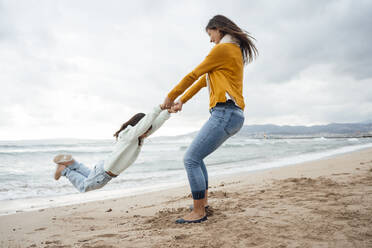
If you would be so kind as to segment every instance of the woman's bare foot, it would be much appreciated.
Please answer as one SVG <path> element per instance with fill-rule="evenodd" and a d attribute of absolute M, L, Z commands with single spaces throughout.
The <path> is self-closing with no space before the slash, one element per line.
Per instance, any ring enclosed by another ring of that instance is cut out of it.
<path fill-rule="evenodd" d="M 66 165 L 61 164 L 57 164 L 57 166 L 54 177 L 56 179 L 54 180 L 59 180 L 59 179 L 61 176 L 62 171 L 66 168 Z"/>

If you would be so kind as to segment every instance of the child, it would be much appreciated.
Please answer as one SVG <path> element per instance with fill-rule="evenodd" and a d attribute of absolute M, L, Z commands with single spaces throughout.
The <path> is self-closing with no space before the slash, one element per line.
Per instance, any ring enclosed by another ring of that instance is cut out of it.
<path fill-rule="evenodd" d="M 71 155 L 65 154 L 56 155 L 53 160 L 58 165 L 54 177 L 56 181 L 62 176 L 67 177 L 74 186 L 81 192 L 85 192 L 101 188 L 109 182 L 113 178 L 117 176 L 132 164 L 133 164 L 139 154 L 143 144 L 143 140 L 154 132 L 163 125 L 164 122 L 170 117 L 170 113 L 176 113 L 172 109 L 164 110 L 164 105 L 159 105 L 153 109 L 153 111 L 148 114 L 138 113 L 125 123 L 121 127 L 114 135 L 117 140 L 117 142 L 113 151 L 106 160 L 102 161 L 95 165 L 93 169 L 90 169 L 81 163 L 77 162 Z"/>

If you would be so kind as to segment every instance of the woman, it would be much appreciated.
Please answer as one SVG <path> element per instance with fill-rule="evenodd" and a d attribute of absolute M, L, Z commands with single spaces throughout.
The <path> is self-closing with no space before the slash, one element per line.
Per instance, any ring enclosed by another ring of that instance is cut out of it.
<path fill-rule="evenodd" d="M 125 123 L 121 127 L 114 135 L 117 140 L 114 150 L 105 161 L 100 161 L 92 170 L 74 160 L 71 155 L 66 155 L 62 154 L 58 155 L 54 158 L 54 162 L 58 165 L 54 176 L 57 181 L 62 176 L 67 177 L 74 186 L 81 192 L 85 192 L 101 188 L 109 182 L 112 178 L 117 176 L 132 164 L 138 156 L 143 144 L 143 139 L 147 137 L 156 131 L 170 117 L 170 113 L 174 113 L 174 110 L 161 111 L 165 108 L 161 105 L 154 108 L 152 112 L 146 115 L 142 113 L 138 113 Z"/>
<path fill-rule="evenodd" d="M 254 38 L 245 32 L 229 19 L 221 15 L 216 15 L 211 19 L 206 27 L 206 31 L 210 37 L 210 41 L 216 44 L 202 63 L 182 79 L 180 83 L 173 88 L 165 99 L 163 104 L 167 108 L 173 107 L 174 110 L 178 111 L 182 110 L 182 106 L 202 88 L 207 87 L 209 91 L 210 100 L 209 107 L 211 115 L 189 147 L 184 157 L 184 163 L 187 173 L 193 199 L 193 211 L 175 222 L 180 223 L 198 223 L 207 220 L 205 208 L 207 207 L 208 179 L 208 174 L 203 159 L 214 151 L 224 142 L 240 130 L 244 122 L 244 116 L 243 111 L 245 106 L 243 95 L 243 69 L 244 65 L 250 62 L 258 55 L 258 51 L 252 41 Z M 178 102 L 174 103 L 175 99 L 183 93 L 188 88 Z M 192 84 L 200 77 L 200 78 L 193 86 Z"/>

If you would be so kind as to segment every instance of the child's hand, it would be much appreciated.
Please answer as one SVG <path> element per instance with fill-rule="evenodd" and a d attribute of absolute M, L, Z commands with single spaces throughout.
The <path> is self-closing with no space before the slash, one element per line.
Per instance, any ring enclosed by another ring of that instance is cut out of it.
<path fill-rule="evenodd" d="M 162 109 L 169 109 L 171 108 L 173 104 L 173 100 L 172 100 L 168 97 L 166 97 L 163 103 L 162 105 L 161 103 Z"/>

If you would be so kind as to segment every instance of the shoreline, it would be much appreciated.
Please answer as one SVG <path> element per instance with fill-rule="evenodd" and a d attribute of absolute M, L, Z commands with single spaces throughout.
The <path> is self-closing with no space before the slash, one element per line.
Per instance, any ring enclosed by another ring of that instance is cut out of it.
<path fill-rule="evenodd" d="M 176 183 L 157 185 L 156 188 L 150 188 L 149 186 L 124 192 L 120 189 L 113 191 L 96 191 L 88 192 L 83 195 L 80 193 L 66 195 L 46 197 L 28 198 L 24 199 L 6 200 L 0 201 L 2 204 L 2 208 L 0 211 L 0 216 L 4 216 L 19 213 L 37 211 L 41 209 L 44 209 L 75 205 L 85 203 L 89 203 L 104 200 L 111 200 L 150 193 L 155 193 L 164 191 L 170 188 L 176 188 L 188 187 L 188 184 L 185 178 L 185 181 Z M 230 173 L 210 173 L 211 177 L 222 179 L 227 178 L 234 177 L 241 174 L 248 175 L 257 172 L 269 170 L 277 168 L 279 169 L 291 166 L 295 166 L 299 164 L 321 160 L 344 154 L 356 152 L 371 148 L 372 144 L 365 144 L 363 145 L 342 147 L 332 150 L 310 154 L 303 154 L 296 156 L 288 157 L 265 163 L 261 163 L 257 165 L 246 168 L 241 167 Z M 247 162 L 246 160 L 230 164 L 243 164 Z M 226 163 L 228 166 L 230 163 Z"/>
<path fill-rule="evenodd" d="M 210 181 L 209 202 L 214 212 L 205 223 L 189 225 L 176 225 L 173 220 L 189 212 L 187 206 L 192 202 L 188 185 L 172 189 L 113 199 L 90 202 L 0 216 L 0 246 L 9 247 L 162 247 L 288 247 L 371 247 L 372 240 L 372 147 L 322 159 L 288 166 L 226 176 L 213 177 Z M 200 236 L 201 231 L 206 235 Z"/>

